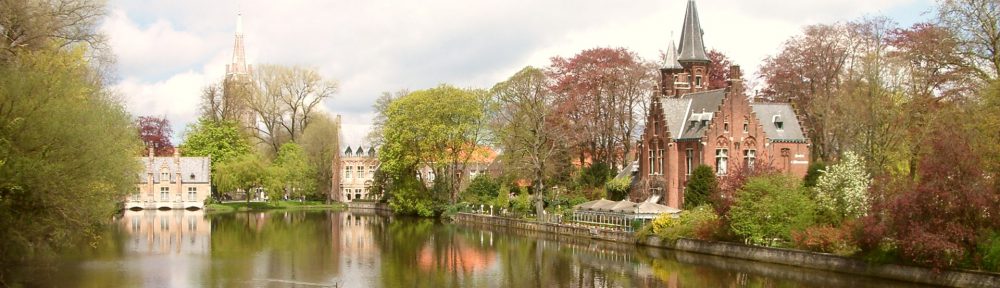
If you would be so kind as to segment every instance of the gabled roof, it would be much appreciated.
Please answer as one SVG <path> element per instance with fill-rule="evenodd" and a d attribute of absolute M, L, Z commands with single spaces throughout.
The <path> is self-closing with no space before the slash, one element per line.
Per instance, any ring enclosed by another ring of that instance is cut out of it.
<path fill-rule="evenodd" d="M 767 138 L 774 142 L 806 142 L 806 138 L 794 112 L 790 104 L 784 103 L 756 103 L 751 105 L 753 111 L 763 128 Z M 777 118 L 783 124 L 780 130 L 775 123 Z"/>
<path fill-rule="evenodd" d="M 687 61 L 710 61 L 705 50 L 703 36 L 704 33 L 700 25 L 700 21 L 694 0 L 689 0 L 684 18 L 679 51 L 680 54 L 678 60 L 682 62 Z"/>
<path fill-rule="evenodd" d="M 662 111 L 672 138 L 677 139 L 696 139 L 700 138 L 704 135 L 708 125 L 715 112 L 717 112 L 725 96 L 725 89 L 718 89 L 714 90 L 686 94 L 678 98 L 662 98 L 661 103 Z M 691 121 L 695 121 L 693 125 Z"/>
<path fill-rule="evenodd" d="M 211 161 L 209 157 L 179 157 L 179 169 L 183 182 L 188 183 L 206 183 L 210 182 L 210 177 Z M 170 178 L 169 181 L 176 181 L 177 165 L 173 157 L 139 157 L 146 171 L 139 178 L 139 183 L 146 183 L 147 179 L 145 173 L 153 173 L 153 182 L 159 182 L 162 175 L 161 169 L 165 167 Z M 150 160 L 152 160 L 152 166 L 150 166 Z"/>

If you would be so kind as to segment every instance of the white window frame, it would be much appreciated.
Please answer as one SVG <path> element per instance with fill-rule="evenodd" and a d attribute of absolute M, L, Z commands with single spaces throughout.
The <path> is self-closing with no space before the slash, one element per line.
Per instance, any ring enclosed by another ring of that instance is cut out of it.
<path fill-rule="evenodd" d="M 188 199 L 190 201 L 196 201 L 197 193 L 197 187 L 187 187 Z"/>
<path fill-rule="evenodd" d="M 345 178 L 352 178 L 352 174 L 353 172 L 352 170 L 353 166 L 346 166 L 345 169 Z"/>
<path fill-rule="evenodd" d="M 693 166 L 692 168 L 693 162 L 694 152 L 692 148 L 687 148 L 686 151 L 686 175 L 691 175 L 693 171 Z"/>
<path fill-rule="evenodd" d="M 164 187 L 160 187 L 160 201 L 169 201 L 169 187 L 168 187 L 162 186 Z"/>
<path fill-rule="evenodd" d="M 722 176 L 727 174 L 728 170 L 728 148 L 716 148 L 716 163 L 717 175 Z"/>
<path fill-rule="evenodd" d="M 744 163 L 748 169 L 753 169 L 751 168 L 755 165 L 756 155 L 756 151 L 753 149 L 746 149 L 748 150 L 744 150 Z"/>

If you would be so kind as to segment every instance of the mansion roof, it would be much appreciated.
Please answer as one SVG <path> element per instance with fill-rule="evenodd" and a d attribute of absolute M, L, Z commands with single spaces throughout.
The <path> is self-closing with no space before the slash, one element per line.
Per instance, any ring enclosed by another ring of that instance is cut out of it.
<path fill-rule="evenodd" d="M 160 182 L 162 168 L 168 169 L 170 177 L 169 181 L 176 181 L 176 173 L 181 172 L 182 182 L 189 183 L 206 183 L 210 182 L 210 173 L 211 161 L 209 157 L 179 157 L 179 166 L 174 157 L 139 157 L 145 170 L 144 173 L 152 173 L 153 177 L 153 182 Z M 139 178 L 139 183 L 146 183 L 147 179 L 146 174 L 141 174 Z"/>
<path fill-rule="evenodd" d="M 660 98 L 662 113 L 668 131 L 676 140 L 695 139 L 700 139 L 705 136 L 712 119 L 721 106 L 726 94 L 725 88 L 701 92 L 689 93 L 677 98 L 664 97 Z M 791 106 L 786 103 L 752 103 L 751 107 L 758 121 L 762 125 L 767 138 L 774 142 L 805 142 L 806 138 Z"/>

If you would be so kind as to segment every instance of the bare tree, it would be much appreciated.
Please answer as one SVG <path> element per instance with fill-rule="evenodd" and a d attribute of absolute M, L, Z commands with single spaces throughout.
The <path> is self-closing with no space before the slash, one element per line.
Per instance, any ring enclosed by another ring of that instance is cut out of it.
<path fill-rule="evenodd" d="M 248 99 L 248 107 L 256 114 L 255 137 L 268 147 L 271 151 L 276 153 L 281 145 L 288 141 L 296 141 L 308 126 L 311 118 L 317 107 L 326 99 L 336 92 L 336 83 L 322 78 L 316 70 L 295 66 L 291 67 L 275 65 L 260 65 L 253 75 L 253 82 L 254 88 Z"/>

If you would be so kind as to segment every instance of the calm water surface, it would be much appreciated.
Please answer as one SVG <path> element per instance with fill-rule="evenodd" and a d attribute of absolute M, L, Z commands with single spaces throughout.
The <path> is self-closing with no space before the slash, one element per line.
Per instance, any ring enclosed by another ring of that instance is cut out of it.
<path fill-rule="evenodd" d="M 805 269 L 678 252 L 516 230 L 463 226 L 422 219 L 391 217 L 364 211 L 313 211 L 238 213 L 207 215 L 199 211 L 127 211 L 109 230 L 96 247 L 65 256 L 56 272 L 35 275 L 38 285 L 58 287 L 333 287 L 545 287 L 906 287 L 910 284 Z"/>

